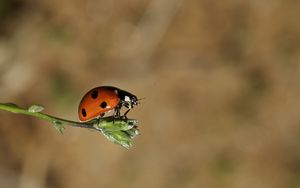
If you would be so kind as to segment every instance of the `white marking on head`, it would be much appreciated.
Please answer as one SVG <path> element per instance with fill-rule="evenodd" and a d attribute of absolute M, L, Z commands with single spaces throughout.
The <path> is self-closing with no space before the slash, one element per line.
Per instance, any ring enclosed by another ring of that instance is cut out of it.
<path fill-rule="evenodd" d="M 130 97 L 127 96 L 126 95 L 124 100 L 127 102 L 131 102 Z"/>
<path fill-rule="evenodd" d="M 113 91 L 117 94 L 118 94 L 118 90 L 116 89 Z"/>

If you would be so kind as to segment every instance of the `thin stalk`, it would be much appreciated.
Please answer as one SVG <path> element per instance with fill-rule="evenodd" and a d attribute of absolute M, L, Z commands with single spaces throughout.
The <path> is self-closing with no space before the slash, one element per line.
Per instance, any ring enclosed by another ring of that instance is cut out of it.
<path fill-rule="evenodd" d="M 137 125 L 137 120 L 133 119 L 114 118 L 113 116 L 106 117 L 99 119 L 94 119 L 90 121 L 86 122 L 80 122 L 68 120 L 47 114 L 40 112 L 45 108 L 39 105 L 33 105 L 27 109 L 18 106 L 14 104 L 8 103 L 0 103 L 0 110 L 2 110 L 14 113 L 27 115 L 31 116 L 51 122 L 57 130 L 62 134 L 64 130 L 64 125 L 69 125 L 74 127 L 78 127 L 91 129 L 99 131 L 110 141 L 117 144 L 121 145 L 127 149 L 132 146 L 132 141 L 138 134 L 139 136 L 139 131 Z"/>
<path fill-rule="evenodd" d="M 62 124 L 70 125 L 70 126 L 87 128 L 91 129 L 95 129 L 93 126 L 94 123 L 92 122 L 78 122 L 64 119 L 50 115 L 40 112 L 31 112 L 26 109 L 20 107 L 14 104 L 8 103 L 0 103 L 0 110 L 2 110 L 14 113 L 27 115 L 32 116 L 49 121 L 53 123 L 54 122 L 58 122 Z"/>

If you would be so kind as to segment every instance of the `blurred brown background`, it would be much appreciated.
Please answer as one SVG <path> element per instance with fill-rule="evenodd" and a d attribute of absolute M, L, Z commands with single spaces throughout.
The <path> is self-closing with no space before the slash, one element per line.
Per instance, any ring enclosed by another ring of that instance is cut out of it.
<path fill-rule="evenodd" d="M 129 113 L 129 117 L 138 119 L 141 135 L 135 139 L 133 148 L 128 150 L 109 142 L 98 133 L 76 128 L 68 127 L 63 135 L 59 135 L 48 122 L 20 115 L 0 111 L 0 187 L 43 188 L 149 187 L 262 188 L 300 188 L 300 58 L 300 1 L 291 0 L 257 1 L 226 0 L 222 1 L 198 0 L 131 0 L 127 1 L 83 0 L 0 0 L 0 101 L 17 103 L 22 106 L 41 104 L 46 107 L 46 113 L 77 121 L 77 106 L 83 94 L 93 87 L 101 85 L 113 85 L 132 92 L 139 97 L 145 97 L 142 104 Z"/>

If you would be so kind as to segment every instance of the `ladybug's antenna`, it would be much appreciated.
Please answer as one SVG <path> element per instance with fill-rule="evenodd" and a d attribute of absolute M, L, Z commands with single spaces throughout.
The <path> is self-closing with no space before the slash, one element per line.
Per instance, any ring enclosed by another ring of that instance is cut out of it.
<path fill-rule="evenodd" d="M 138 101 L 146 99 L 145 98 L 144 96 L 143 98 L 139 98 L 137 99 L 137 103 L 140 104 L 140 102 Z"/>

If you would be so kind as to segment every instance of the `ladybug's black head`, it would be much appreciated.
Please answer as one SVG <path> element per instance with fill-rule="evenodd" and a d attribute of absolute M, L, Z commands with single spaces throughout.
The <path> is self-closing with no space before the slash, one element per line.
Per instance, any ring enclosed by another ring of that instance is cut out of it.
<path fill-rule="evenodd" d="M 115 91 L 115 92 L 118 96 L 119 97 L 121 106 L 124 106 L 129 109 L 133 108 L 133 107 L 138 105 L 139 104 L 139 100 L 136 96 L 131 93 L 120 89 L 115 87 L 110 86 L 106 86 L 106 87 Z"/>
<path fill-rule="evenodd" d="M 133 108 L 133 107 L 138 105 L 138 100 L 136 96 L 131 94 L 127 95 L 129 94 L 125 95 L 123 101 L 124 101 L 124 105 L 125 107 L 130 109 Z"/>

